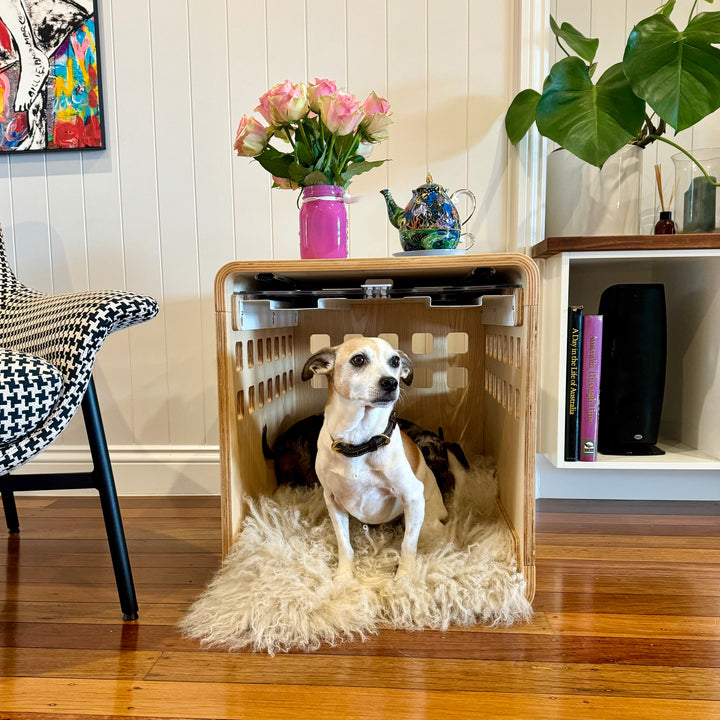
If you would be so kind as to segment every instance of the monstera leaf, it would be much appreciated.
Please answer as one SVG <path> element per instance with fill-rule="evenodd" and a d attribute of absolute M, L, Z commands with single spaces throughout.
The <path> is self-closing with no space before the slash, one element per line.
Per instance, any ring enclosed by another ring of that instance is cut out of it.
<path fill-rule="evenodd" d="M 513 144 L 519 143 L 526 134 L 535 121 L 535 115 L 538 102 L 541 96 L 537 91 L 531 89 L 527 89 L 520 92 L 513 100 L 506 114 L 505 121 L 506 130 L 508 137 Z"/>
<path fill-rule="evenodd" d="M 539 133 L 558 143 L 581 159 L 600 168 L 610 156 L 638 135 L 645 117 L 645 103 L 634 94 L 623 71 L 621 62 L 612 66 L 601 76 L 596 85 L 592 82 L 587 65 L 578 57 L 567 57 L 555 64 L 545 82 L 542 95 L 537 104 L 535 118 Z"/>
<path fill-rule="evenodd" d="M 688 128 L 720 108 L 720 48 L 720 12 L 695 13 L 697 1 L 693 3 L 690 19 L 685 30 L 678 30 L 669 17 L 675 8 L 676 0 L 665 0 L 654 14 L 637 23 L 628 39 L 622 61 L 608 69 L 597 82 L 593 81 L 598 40 L 583 35 L 567 22 L 559 26 L 551 16 L 550 27 L 567 57 L 555 63 L 545 81 L 542 95 L 530 89 L 517 93 L 504 119 L 508 137 L 515 144 L 521 141 L 534 122 L 540 134 L 558 143 L 586 162 L 601 167 L 608 158 L 625 144 L 631 142 L 643 147 L 656 140 L 667 142 L 692 157 L 678 145 L 662 136 L 667 125 L 678 131 Z M 570 56 L 567 47 L 576 54 Z"/>
<path fill-rule="evenodd" d="M 575 53 L 589 64 L 593 62 L 598 49 L 599 41 L 597 38 L 588 38 L 585 36 L 569 23 L 564 22 L 559 26 L 551 14 L 550 17 L 550 26 L 552 31 L 558 40 L 563 40 Z"/>
<path fill-rule="evenodd" d="M 638 23 L 629 36 L 623 60 L 626 75 L 635 94 L 644 99 L 658 115 L 677 131 L 690 127 L 720 107 L 720 51 L 711 44 L 720 42 L 720 12 L 705 12 L 692 17 L 684 31 L 680 31 L 665 14 L 655 14 Z"/>

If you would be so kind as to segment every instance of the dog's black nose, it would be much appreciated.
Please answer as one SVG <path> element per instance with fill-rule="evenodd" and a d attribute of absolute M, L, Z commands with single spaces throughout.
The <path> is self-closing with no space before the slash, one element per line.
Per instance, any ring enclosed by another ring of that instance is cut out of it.
<path fill-rule="evenodd" d="M 386 391 L 392 391 L 396 390 L 398 386 L 398 382 L 395 378 L 388 376 L 383 377 L 379 380 L 379 384 L 382 389 Z"/>

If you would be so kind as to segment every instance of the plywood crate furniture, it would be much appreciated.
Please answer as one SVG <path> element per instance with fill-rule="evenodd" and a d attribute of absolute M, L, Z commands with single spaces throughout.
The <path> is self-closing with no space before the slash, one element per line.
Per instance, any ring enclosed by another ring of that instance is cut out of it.
<path fill-rule="evenodd" d="M 352 335 L 381 336 L 413 357 L 416 378 L 397 406 L 399 415 L 435 432 L 441 426 L 446 440 L 459 442 L 468 455 L 482 454 L 495 460 L 499 485 L 498 505 L 516 540 L 518 567 L 526 576 L 530 599 L 534 592 L 534 550 L 537 318 L 538 271 L 534 261 L 521 253 L 373 259 L 233 262 L 220 269 L 215 285 L 218 353 L 223 555 L 227 552 L 240 530 L 246 499 L 273 493 L 276 487 L 272 463 L 265 460 L 261 447 L 262 428 L 266 425 L 270 444 L 295 421 L 322 410 L 327 394 L 323 377 L 304 382 L 299 378 L 306 359 L 319 348 L 339 344 Z"/>

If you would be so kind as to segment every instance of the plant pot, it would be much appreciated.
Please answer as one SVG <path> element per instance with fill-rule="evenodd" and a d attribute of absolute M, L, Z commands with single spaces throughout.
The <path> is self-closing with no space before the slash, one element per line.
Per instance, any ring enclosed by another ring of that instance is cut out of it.
<path fill-rule="evenodd" d="M 566 150 L 560 149 L 550 153 L 547 162 L 546 211 L 545 236 L 550 237 L 639 234 L 640 226 L 640 204 L 642 181 L 642 150 L 635 145 L 627 145 L 609 159 L 601 169 L 584 162 Z"/>
<path fill-rule="evenodd" d="M 675 169 L 674 202 L 674 217 L 678 231 L 682 233 L 707 233 L 720 232 L 720 202 L 718 202 L 718 188 L 709 183 L 697 165 L 681 152 L 672 156 Z M 720 176 L 720 148 L 711 148 L 690 151 L 710 176 L 715 182 Z"/>
<path fill-rule="evenodd" d="M 300 213 L 300 253 L 302 259 L 337 258 L 348 258 L 348 218 L 347 207 L 344 200 L 344 191 L 342 187 L 331 185 L 312 185 L 302 189 Z"/>

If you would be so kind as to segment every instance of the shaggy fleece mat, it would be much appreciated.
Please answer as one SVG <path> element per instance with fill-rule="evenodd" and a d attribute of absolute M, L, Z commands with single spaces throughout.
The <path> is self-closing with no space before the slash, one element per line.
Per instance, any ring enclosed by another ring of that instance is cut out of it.
<path fill-rule="evenodd" d="M 275 654 L 295 649 L 314 651 L 323 643 L 336 644 L 343 641 L 363 640 L 383 627 L 416 630 L 482 623 L 507 625 L 530 618 L 532 609 L 525 597 L 526 582 L 517 569 L 510 532 L 495 514 L 496 483 L 493 468 L 482 458 L 475 459 L 467 472 L 451 457 L 457 487 L 447 503 L 449 515 L 442 541 L 419 551 L 416 574 L 400 580 L 394 579 L 403 532 L 402 522 L 369 527 L 351 519 L 351 538 L 355 552 L 354 579 L 340 583 L 334 580 L 337 550 L 335 537 L 320 488 L 309 490 L 282 488 L 272 496 L 253 501 L 238 538 L 215 577 L 179 624 L 183 633 L 209 646 L 238 650 L 244 648 Z"/>

